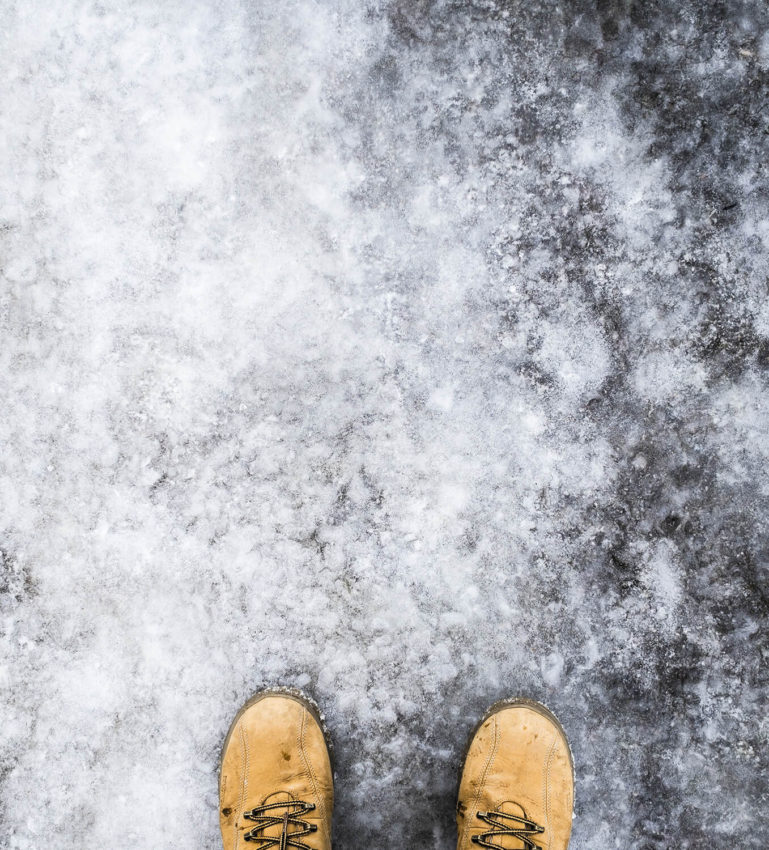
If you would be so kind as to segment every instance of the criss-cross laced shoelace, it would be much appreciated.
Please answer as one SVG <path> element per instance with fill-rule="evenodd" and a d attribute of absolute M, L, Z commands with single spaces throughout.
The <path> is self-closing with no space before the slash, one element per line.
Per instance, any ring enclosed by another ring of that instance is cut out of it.
<path fill-rule="evenodd" d="M 472 837 L 472 841 L 480 846 L 500 850 L 504 850 L 504 846 L 489 840 L 495 837 L 506 836 L 512 836 L 521 840 L 525 850 L 540 850 L 539 846 L 533 842 L 529 836 L 540 834 L 544 832 L 544 828 L 532 821 L 516 815 L 500 811 L 486 812 L 478 811 L 477 817 L 492 826 L 491 830 Z"/>
<path fill-rule="evenodd" d="M 304 836 L 317 831 L 317 825 L 306 822 L 302 817 L 316 808 L 314 804 L 292 800 L 266 804 L 245 812 L 242 817 L 256 822 L 256 826 L 244 835 L 244 840 L 252 842 L 260 842 L 256 850 L 267 850 L 273 848 L 284 850 L 291 848 L 298 850 L 313 850 L 300 839 Z M 262 834 L 265 830 L 275 826 L 281 826 L 281 835 L 273 837 Z M 289 832 L 289 826 L 299 827 Z"/>

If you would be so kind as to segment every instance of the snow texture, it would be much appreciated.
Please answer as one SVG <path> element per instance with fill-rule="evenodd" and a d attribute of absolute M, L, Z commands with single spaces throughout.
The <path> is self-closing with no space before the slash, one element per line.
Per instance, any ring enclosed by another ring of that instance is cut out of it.
<path fill-rule="evenodd" d="M 8 0 L 0 5 L 0 385 L 0 736 L 0 845 L 5 848 L 218 848 L 217 775 L 220 748 L 233 712 L 259 687 L 279 684 L 306 688 L 325 709 L 337 749 L 336 848 L 452 847 L 456 778 L 468 731 L 489 702 L 520 694 L 546 701 L 571 737 L 578 776 L 572 849 L 769 847 L 768 591 L 769 565 L 769 237 L 768 176 L 769 8 L 763 0 L 326 0 Z"/>

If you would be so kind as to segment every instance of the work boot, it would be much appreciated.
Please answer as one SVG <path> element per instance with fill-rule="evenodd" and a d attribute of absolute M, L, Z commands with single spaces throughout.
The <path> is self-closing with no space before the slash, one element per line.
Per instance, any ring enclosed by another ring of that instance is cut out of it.
<path fill-rule="evenodd" d="M 333 805 L 333 773 L 330 748 L 317 705 L 296 691 L 264 691 L 251 698 L 237 714 L 229 730 L 223 750 L 220 774 L 220 821 L 224 850 L 269 850 L 331 850 L 331 820 Z"/>
<path fill-rule="evenodd" d="M 458 850 L 474 850 L 478 847 L 499 848 L 506 850 L 566 850 L 571 832 L 574 784 L 572 756 L 564 730 L 553 714 L 541 704 L 527 700 L 511 700 L 497 703 L 491 707 L 475 730 L 469 744 L 461 777 L 457 808 Z"/>

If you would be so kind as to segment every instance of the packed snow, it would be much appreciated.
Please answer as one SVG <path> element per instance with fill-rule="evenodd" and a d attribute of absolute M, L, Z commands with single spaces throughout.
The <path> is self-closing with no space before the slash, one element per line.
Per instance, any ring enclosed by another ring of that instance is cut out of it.
<path fill-rule="evenodd" d="M 336 748 L 335 848 L 453 847 L 456 782 L 467 734 L 489 703 L 510 695 L 544 700 L 571 737 L 578 782 L 572 848 L 767 848 L 769 789 L 769 590 L 769 216 L 766 173 L 769 10 L 760 0 L 685 0 L 669 4 L 496 0 L 127 0 L 7 0 L 0 12 L 0 845 L 15 850 L 41 847 L 219 848 L 217 778 L 220 749 L 233 712 L 260 687 L 303 687 L 324 709 Z"/>

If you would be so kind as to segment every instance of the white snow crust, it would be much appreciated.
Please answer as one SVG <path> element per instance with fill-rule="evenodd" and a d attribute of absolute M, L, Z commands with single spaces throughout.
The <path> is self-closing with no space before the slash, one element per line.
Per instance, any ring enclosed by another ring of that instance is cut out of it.
<path fill-rule="evenodd" d="M 27 1 L 0 7 L 0 544 L 2 576 L 0 615 L 0 844 L 10 850 L 50 847 L 218 848 L 217 777 L 219 750 L 232 715 L 255 690 L 272 684 L 306 688 L 324 708 L 337 748 L 336 847 L 453 846 L 454 784 L 467 733 L 487 704 L 508 695 L 541 698 L 562 717 L 576 753 L 578 801 L 572 848 L 705 847 L 680 824 L 732 825 L 745 848 L 761 846 L 755 803 L 765 793 L 766 721 L 755 714 L 768 689 L 746 649 L 766 625 L 754 590 L 718 594 L 766 562 L 768 376 L 748 349 L 726 349 L 735 374 L 711 353 L 709 304 L 755 319 L 753 340 L 767 338 L 766 211 L 751 193 L 761 173 L 743 166 L 740 224 L 724 234 L 677 195 L 678 162 L 649 117 L 627 118 L 623 71 L 593 74 L 593 58 L 562 53 L 569 37 L 602 42 L 598 24 L 566 22 L 564 4 L 402 3 L 302 0 Z M 737 86 L 752 60 L 726 47 L 687 69 L 690 78 Z M 702 259 L 725 286 L 704 296 L 695 279 Z M 651 41 L 631 37 L 624 56 L 641 61 Z M 659 61 L 674 63 L 684 23 Z M 766 65 L 767 36 L 754 51 Z"/>

